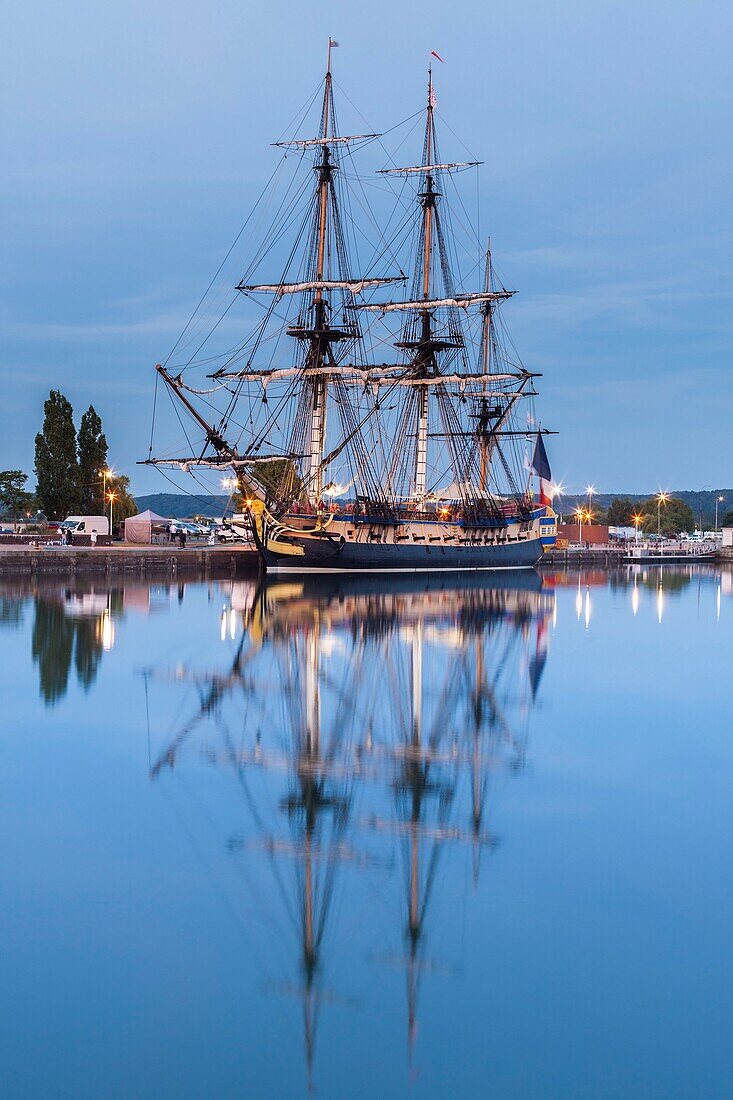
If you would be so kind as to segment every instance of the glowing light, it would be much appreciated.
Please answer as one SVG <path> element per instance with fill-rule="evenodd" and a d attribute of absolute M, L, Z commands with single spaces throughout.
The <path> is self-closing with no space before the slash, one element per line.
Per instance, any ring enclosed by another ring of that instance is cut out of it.
<path fill-rule="evenodd" d="M 722 585 L 718 584 L 716 592 L 716 620 L 719 621 L 720 620 L 721 606 L 721 586 Z"/>
<path fill-rule="evenodd" d="M 635 583 L 632 590 L 632 595 L 631 599 L 633 616 L 635 617 L 638 613 L 640 601 L 639 592 L 637 585 Z"/>
<path fill-rule="evenodd" d="M 553 600 L 553 607 L 552 624 L 553 630 L 557 627 L 557 601 L 556 596 Z"/>
<path fill-rule="evenodd" d="M 104 651 L 108 652 L 113 648 L 115 639 L 115 628 L 108 609 L 103 615 L 101 636 L 102 638 L 102 646 Z"/>
<path fill-rule="evenodd" d="M 664 595 L 662 586 L 660 584 L 657 590 L 657 607 L 658 623 L 662 623 L 664 608 Z"/>
<path fill-rule="evenodd" d="M 565 489 L 564 485 L 558 483 L 554 483 L 551 487 L 551 498 L 558 496 L 563 496 Z"/>
<path fill-rule="evenodd" d="M 232 606 L 229 613 L 229 632 L 231 640 L 234 640 L 236 636 L 236 614 L 234 609 Z"/>
<path fill-rule="evenodd" d="M 580 621 L 583 609 L 583 599 L 579 580 L 578 589 L 576 595 L 575 605 L 577 617 L 577 620 Z"/>
<path fill-rule="evenodd" d="M 591 496 L 596 492 L 595 486 L 593 485 L 588 485 L 586 488 L 586 495 Z"/>
<path fill-rule="evenodd" d="M 226 607 L 222 611 L 220 625 L 220 638 L 222 642 L 226 640 L 227 626 L 227 616 Z"/>
<path fill-rule="evenodd" d="M 323 488 L 323 495 L 333 498 L 340 496 L 347 490 L 347 486 L 335 483 L 331 483 Z"/>
<path fill-rule="evenodd" d="M 238 483 L 236 478 L 232 477 L 226 477 L 221 479 L 221 487 L 226 490 L 232 491 L 237 488 Z"/>
<path fill-rule="evenodd" d="M 591 614 L 591 604 L 589 587 L 587 587 L 585 597 L 585 625 L 586 631 L 589 627 L 590 620 Z"/>

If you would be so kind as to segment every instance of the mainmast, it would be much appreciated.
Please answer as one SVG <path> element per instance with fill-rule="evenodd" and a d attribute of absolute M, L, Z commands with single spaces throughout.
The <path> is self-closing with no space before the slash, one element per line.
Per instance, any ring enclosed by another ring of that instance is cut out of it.
<path fill-rule="evenodd" d="M 425 148 L 427 169 L 425 191 L 421 197 L 423 209 L 423 280 L 422 291 L 424 302 L 430 299 L 430 278 L 433 212 L 436 200 L 431 169 L 432 151 L 434 96 L 432 82 L 432 64 L 428 71 L 428 88 Z M 415 479 L 415 496 L 421 504 L 424 500 L 427 483 L 427 457 L 429 426 L 429 396 L 428 387 L 418 387 L 418 416 Z M 422 313 L 422 330 L 421 337 L 424 347 L 429 347 L 431 336 L 431 321 L 429 309 L 424 309 Z"/>
<path fill-rule="evenodd" d="M 317 239 L 317 260 L 315 277 L 316 283 L 322 283 L 324 276 L 325 250 L 327 232 L 328 196 L 332 174 L 329 144 L 328 146 L 332 88 L 331 55 L 333 41 L 329 36 L 325 80 L 321 137 L 323 142 L 319 178 L 319 215 Z M 325 443 L 326 413 L 328 386 L 326 376 L 318 374 L 314 376 L 312 383 L 312 402 L 310 424 L 310 437 L 308 495 L 317 505 L 320 501 L 323 487 L 323 472 L 322 463 Z M 308 366 L 318 368 L 322 367 L 329 341 L 324 336 L 328 326 L 323 286 L 317 285 L 314 298 L 314 331 L 311 337 L 311 346 L 308 358 Z"/>

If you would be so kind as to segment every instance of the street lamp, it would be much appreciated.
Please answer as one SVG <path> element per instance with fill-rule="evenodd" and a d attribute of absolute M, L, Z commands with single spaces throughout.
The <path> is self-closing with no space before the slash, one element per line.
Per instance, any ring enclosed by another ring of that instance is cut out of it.
<path fill-rule="evenodd" d="M 716 497 L 715 506 L 715 532 L 717 535 L 718 527 L 718 509 L 719 503 L 722 503 L 725 499 L 723 495 L 721 495 Z"/>
<path fill-rule="evenodd" d="M 114 491 L 110 491 L 107 496 L 109 501 L 109 511 L 110 515 L 109 519 L 110 529 L 110 539 L 112 535 L 113 521 L 113 502 L 116 498 L 116 494 Z"/>
<path fill-rule="evenodd" d="M 658 509 L 658 530 L 657 534 L 660 535 L 661 531 L 661 507 L 662 503 L 666 503 L 669 499 L 668 495 L 664 492 L 660 492 L 657 497 Z"/>
<path fill-rule="evenodd" d="M 103 478 L 103 499 L 107 498 L 107 479 L 113 476 L 113 472 L 110 468 L 105 468 L 99 472 L 99 476 Z"/>
<path fill-rule="evenodd" d="M 632 515 L 632 519 L 635 527 L 635 544 L 638 542 L 639 530 L 643 518 L 639 513 Z"/>
<path fill-rule="evenodd" d="M 582 507 L 577 507 L 575 514 L 578 520 L 579 528 L 579 543 L 583 544 L 582 543 L 582 531 L 583 517 L 584 515 Z"/>
<path fill-rule="evenodd" d="M 551 501 L 554 509 L 554 504 L 555 498 L 561 498 L 564 492 L 564 486 L 561 484 L 554 483 L 551 488 Z M 560 513 L 558 517 L 560 523 L 562 523 L 562 514 Z"/>
<path fill-rule="evenodd" d="M 589 514 L 592 513 L 592 496 L 596 491 L 594 485 L 591 484 L 586 487 L 586 492 L 588 499 L 588 507 L 587 511 Z"/>

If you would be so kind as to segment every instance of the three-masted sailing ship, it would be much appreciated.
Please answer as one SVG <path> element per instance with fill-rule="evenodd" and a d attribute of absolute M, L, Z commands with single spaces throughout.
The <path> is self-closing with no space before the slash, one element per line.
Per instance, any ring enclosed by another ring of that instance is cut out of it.
<path fill-rule="evenodd" d="M 486 247 L 482 289 L 467 292 L 456 274 L 459 257 L 447 199 L 456 175 L 479 163 L 443 161 L 439 152 L 432 65 L 429 69 L 421 162 L 386 167 L 378 177 L 396 199 L 394 210 L 381 226 L 368 206 L 363 181 L 354 165 L 359 148 L 380 138 L 375 134 L 341 135 L 336 125 L 330 39 L 318 136 L 277 142 L 285 158 L 311 169 L 291 181 L 248 271 L 258 272 L 264 258 L 288 245 L 279 278 L 272 282 L 240 280 L 234 291 L 260 312 L 251 331 L 219 357 L 211 351 L 221 316 L 181 368 L 169 360 L 155 369 L 175 405 L 190 448 L 186 456 L 153 457 L 152 444 L 147 462 L 192 472 L 199 467 L 233 472 L 247 518 L 267 570 L 290 572 L 468 570 L 535 566 L 555 532 L 544 438 L 531 410 L 537 374 L 524 368 L 507 337 L 499 307 L 513 294 L 498 282 Z M 377 240 L 365 269 L 354 275 L 354 252 L 376 226 Z M 183 370 L 207 365 L 206 388 L 192 386 Z M 533 491 L 533 472 L 541 479 L 538 500 Z M 357 205 L 367 213 L 362 225 L 354 214 Z"/>

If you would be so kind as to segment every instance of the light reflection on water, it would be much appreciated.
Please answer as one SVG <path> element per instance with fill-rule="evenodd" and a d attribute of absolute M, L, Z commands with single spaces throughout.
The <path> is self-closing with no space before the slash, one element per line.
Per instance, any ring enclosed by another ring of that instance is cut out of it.
<path fill-rule="evenodd" d="M 710 758 L 730 783 L 731 755 L 707 684 L 691 709 L 702 723 L 698 782 L 680 722 L 679 667 L 714 684 L 722 666 L 718 631 L 727 629 L 731 574 L 694 566 L 506 575 L 467 581 L 375 578 L 159 585 L 0 588 L 0 643 L 26 738 L 12 720 L 1 746 L 10 763 L 0 824 L 19 847 L 10 881 L 21 919 L 8 921 L 20 951 L 0 971 L 11 1002 L 24 1004 L 22 957 L 41 957 L 38 995 L 8 1026 L 2 1052 L 15 1066 L 16 1095 L 40 1095 L 52 1080 L 78 1084 L 82 1070 L 72 1042 L 46 1061 L 30 1035 L 67 1029 L 42 996 L 66 983 L 71 1011 L 105 1081 L 124 1046 L 137 1052 L 116 1094 L 389 1095 L 486 1095 L 689 1095 L 675 1033 L 691 1024 L 693 1001 L 669 1010 L 669 971 L 686 973 L 704 1003 L 725 995 L 695 951 L 701 935 L 714 946 L 731 899 L 713 870 L 729 841 L 730 812 L 706 769 Z M 693 867 L 699 896 L 718 908 L 677 914 L 689 836 L 661 866 L 657 830 L 669 838 L 671 809 L 681 789 L 696 808 L 682 818 L 706 853 Z M 65 929 L 73 915 L 99 945 L 104 993 L 78 979 L 90 961 L 75 935 L 48 927 L 49 908 Z M 105 896 L 121 874 L 132 884 L 124 928 L 91 899 Z M 723 1065 L 706 1081 L 702 1047 L 687 1073 L 699 1096 L 717 1095 Z M 680 667 L 677 640 L 698 630 L 701 651 Z M 668 954 L 640 946 L 649 920 Z M 709 1018 L 697 1041 L 716 1046 Z M 75 1095 L 100 1095 L 92 1078 Z M 141 1026 L 128 1022 L 131 997 Z M 106 853 L 88 866 L 87 849 Z M 582 1026 L 571 1045 L 561 1036 Z M 172 1045 L 157 1044 L 161 1027 Z"/>

